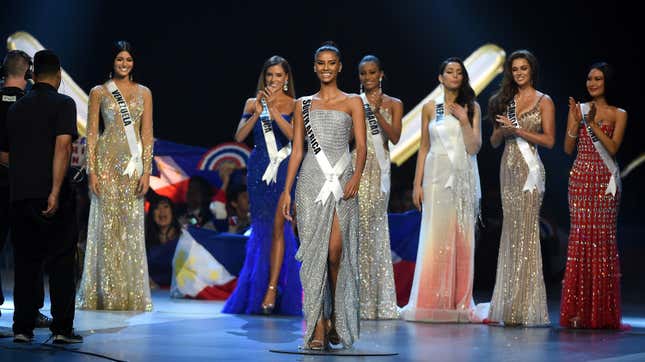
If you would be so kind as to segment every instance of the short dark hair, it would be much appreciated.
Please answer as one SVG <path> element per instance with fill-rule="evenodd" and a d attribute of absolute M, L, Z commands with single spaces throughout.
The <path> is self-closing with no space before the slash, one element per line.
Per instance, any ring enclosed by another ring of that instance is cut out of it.
<path fill-rule="evenodd" d="M 59 57 L 51 50 L 46 49 L 37 52 L 34 56 L 34 74 L 37 76 L 48 76 L 55 75 L 59 70 L 60 72 L 61 65 Z"/>
<path fill-rule="evenodd" d="M 0 77 L 12 76 L 15 77 L 23 77 L 28 72 L 32 62 L 31 57 L 25 52 L 21 50 L 12 50 L 8 52 L 3 61 L 0 73 Z"/>

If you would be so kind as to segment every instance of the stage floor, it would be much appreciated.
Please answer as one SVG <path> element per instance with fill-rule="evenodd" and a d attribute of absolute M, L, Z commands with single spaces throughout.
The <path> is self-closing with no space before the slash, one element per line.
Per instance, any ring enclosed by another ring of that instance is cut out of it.
<path fill-rule="evenodd" d="M 624 322 L 632 324 L 632 330 L 624 332 L 610 331 L 565 330 L 558 327 L 544 328 L 506 328 L 481 325 L 433 324 L 398 321 L 362 321 L 361 326 L 361 338 L 355 345 L 355 350 L 370 352 L 397 352 L 396 356 L 381 357 L 333 356 L 308 356 L 271 353 L 270 349 L 294 350 L 303 343 L 301 337 L 304 324 L 300 318 L 233 315 L 220 314 L 223 302 L 170 299 L 167 291 L 155 290 L 153 294 L 154 311 L 149 313 L 89 311 L 77 311 L 74 328 L 86 339 L 83 344 L 68 346 L 63 351 L 49 344 L 43 345 L 50 335 L 48 329 L 37 330 L 35 341 L 30 345 L 14 344 L 11 338 L 0 338 L 0 361 L 106 361 L 100 355 L 116 360 L 137 361 L 313 361 L 325 360 L 418 361 L 645 361 L 645 305 L 624 305 Z M 0 329 L 9 333 L 14 309 L 11 294 L 1 308 Z M 552 322 L 557 322 L 558 303 L 554 300 L 550 307 Z M 49 315 L 49 303 L 42 311 Z M 82 354 L 77 352 L 88 352 L 96 355 Z"/>

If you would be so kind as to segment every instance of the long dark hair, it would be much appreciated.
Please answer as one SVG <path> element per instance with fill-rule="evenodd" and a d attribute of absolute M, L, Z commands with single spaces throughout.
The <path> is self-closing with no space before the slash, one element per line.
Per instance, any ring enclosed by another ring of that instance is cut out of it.
<path fill-rule="evenodd" d="M 148 249 L 153 246 L 159 245 L 161 244 L 159 235 L 161 231 L 154 219 L 154 212 L 162 203 L 166 203 L 169 205 L 172 214 L 171 223 L 169 230 L 174 229 L 178 237 L 181 232 L 181 224 L 179 223 L 175 207 L 171 200 L 167 197 L 162 196 L 152 201 L 148 212 L 145 218 L 145 240 L 146 248 Z"/>
<path fill-rule="evenodd" d="M 470 84 L 469 75 L 465 66 L 463 62 L 460 58 L 456 57 L 450 57 L 442 62 L 439 69 L 439 74 L 441 75 L 444 73 L 445 69 L 449 63 L 458 63 L 462 70 L 462 74 L 463 78 L 460 86 L 458 91 L 458 95 L 455 102 L 463 107 L 467 105 L 467 113 L 469 121 L 472 127 L 473 121 L 474 113 L 475 92 Z"/>
<path fill-rule="evenodd" d="M 538 79 L 539 71 L 539 65 L 536 57 L 529 50 L 517 50 L 510 55 L 504 64 L 503 75 L 499 90 L 490 98 L 488 108 L 488 117 L 495 126 L 497 126 L 496 117 L 498 115 L 504 114 L 509 103 L 518 92 L 518 85 L 515 83 L 512 72 L 512 64 L 515 59 L 526 59 L 531 69 L 531 81 L 534 87 Z"/>
<path fill-rule="evenodd" d="M 587 75 L 594 69 L 598 70 L 603 73 L 604 83 L 604 96 L 607 103 L 613 105 L 613 101 L 614 91 L 613 87 L 614 85 L 614 72 L 613 68 L 608 63 L 604 62 L 598 62 L 591 65 L 588 70 Z"/>
<path fill-rule="evenodd" d="M 125 51 L 129 53 L 133 60 L 136 60 L 134 50 L 131 44 L 127 41 L 123 40 L 118 40 L 113 45 L 111 63 L 109 68 L 110 70 L 110 78 L 112 77 L 112 73 L 114 69 L 114 61 L 116 57 L 120 52 Z M 129 75 L 129 79 L 133 81 L 134 66 Z"/>
<path fill-rule="evenodd" d="M 287 94 L 293 98 L 295 98 L 295 85 L 290 65 L 286 59 L 278 55 L 274 55 L 265 61 L 263 65 L 262 70 L 259 76 L 257 86 L 257 91 L 263 90 L 266 86 L 265 80 L 267 69 L 275 65 L 281 65 L 284 71 L 288 77 L 288 87 Z"/>

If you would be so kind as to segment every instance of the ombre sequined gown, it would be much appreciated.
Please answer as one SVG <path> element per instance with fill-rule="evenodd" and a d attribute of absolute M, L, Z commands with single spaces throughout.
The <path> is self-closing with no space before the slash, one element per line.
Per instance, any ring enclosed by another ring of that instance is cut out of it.
<path fill-rule="evenodd" d="M 546 294 L 543 276 L 539 229 L 539 217 L 543 196 L 537 188 L 532 191 L 522 191 L 529 171 L 517 143 L 515 137 L 507 137 L 500 167 L 500 181 L 503 215 L 503 221 L 497 265 L 496 280 L 488 318 L 493 322 L 502 322 L 506 325 L 540 326 L 549 324 Z M 518 121 L 521 127 L 533 132 L 541 132 L 541 115 L 538 102 L 532 109 L 518 116 Z M 540 171 L 540 181 L 544 186 L 545 178 L 544 168 L 535 145 L 529 143 L 532 151 L 536 152 Z"/>
<path fill-rule="evenodd" d="M 129 149 L 117 104 L 112 96 L 104 86 L 98 86 L 93 89 L 100 95 L 100 111 L 105 128 L 100 136 L 91 131 L 91 122 L 98 122 L 91 108 L 88 131 L 88 171 L 98 176 L 100 193 L 98 197 L 92 193 L 83 274 L 77 296 L 77 308 L 82 309 L 151 311 L 152 307 L 150 293 L 144 234 L 144 199 L 135 195 L 140 176 L 131 177 L 123 174 L 131 155 Z M 145 87 L 138 85 L 136 90 L 127 101 L 137 138 L 142 140 L 144 172 L 151 172 L 152 148 L 152 130 L 142 130 L 141 121 L 144 108 L 144 92 L 149 91 Z"/>
<path fill-rule="evenodd" d="M 567 261 L 562 293 L 560 323 L 564 327 L 587 328 L 607 328 L 618 329 L 621 325 L 620 267 L 616 236 L 616 223 L 620 198 L 620 190 L 614 195 L 605 193 L 611 174 L 598 153 L 585 127 L 580 127 L 577 148 L 577 155 L 570 173 L 569 184 L 570 233 L 569 237 Z M 603 123 L 600 128 L 607 136 L 612 137 L 614 126 Z"/>
<path fill-rule="evenodd" d="M 372 141 L 371 136 L 368 135 L 366 164 L 361 178 L 358 196 L 359 208 L 359 251 L 360 313 L 362 319 L 397 319 L 399 315 L 398 308 L 396 304 L 396 292 L 394 282 L 387 213 L 389 194 L 381 192 L 381 172 Z M 383 108 L 381 114 L 387 122 L 391 123 L 391 115 L 388 109 Z M 384 148 L 386 156 L 389 160 L 389 152 L 386 144 Z M 356 153 L 352 153 L 354 165 L 356 158 Z M 384 136 L 383 142 L 387 141 Z"/>
<path fill-rule="evenodd" d="M 333 308 L 336 316 L 336 328 L 344 347 L 350 347 L 359 335 L 359 291 L 357 255 L 358 249 L 358 202 L 356 198 L 335 202 L 332 193 L 324 205 L 315 201 L 326 179 L 312 151 L 307 152 L 303 160 L 297 181 L 295 200 L 297 222 L 301 244 L 295 257 L 302 262 L 300 276 L 304 293 L 304 303 L 303 308 L 306 324 L 304 339 L 305 344 L 311 340 L 317 320 L 321 317 L 330 318 L 332 310 L 331 286 L 328 277 L 328 257 L 329 241 L 334 213 L 338 215 L 339 224 L 342 237 L 342 253 L 340 269 L 338 275 Z M 311 125 L 321 147 L 324 151 L 331 165 L 335 165 L 344 153 L 349 153 L 348 142 L 352 125 L 352 119 L 347 113 L 334 110 L 310 110 Z M 350 162 L 340 177 L 340 183 L 344 187 L 354 173 Z"/>
<path fill-rule="evenodd" d="M 441 120 L 434 119 L 429 124 L 430 148 L 426 157 L 423 178 L 423 203 L 422 218 L 414 277 L 409 302 L 400 312 L 404 319 L 412 321 L 439 322 L 479 322 L 474 313 L 475 307 L 472 294 L 474 271 L 474 252 L 476 219 L 480 195 L 480 188 L 476 157 L 467 154 L 459 121 L 448 113 Z M 451 162 L 448 148 L 454 148 L 455 162 Z M 440 137 L 438 129 L 442 128 L 446 138 Z"/>
<path fill-rule="evenodd" d="M 257 314 L 262 313 L 262 302 L 268 287 L 270 272 L 270 257 L 275 213 L 279 198 L 284 188 L 287 166 L 290 158 L 284 159 L 280 165 L 277 177 L 277 182 L 267 185 L 262 178 L 267 166 L 270 162 L 260 120 L 257 120 L 253 128 L 254 147 L 249 157 L 247 168 L 247 188 L 249 196 L 251 217 L 251 234 L 247 242 L 245 261 L 238 277 L 236 289 L 228 299 L 222 311 L 223 313 L 244 314 Z M 299 278 L 299 263 L 295 258 L 297 244 L 293 231 L 289 222 L 285 222 L 284 231 L 284 257 L 278 281 L 278 290 L 275 302 L 274 314 L 287 315 L 302 315 L 302 289 Z M 289 143 L 288 139 L 283 134 L 274 120 L 272 124 L 278 150 Z M 282 115 L 285 119 L 290 120 L 290 116 Z M 250 117 L 252 114 L 244 114 L 243 117 Z"/>

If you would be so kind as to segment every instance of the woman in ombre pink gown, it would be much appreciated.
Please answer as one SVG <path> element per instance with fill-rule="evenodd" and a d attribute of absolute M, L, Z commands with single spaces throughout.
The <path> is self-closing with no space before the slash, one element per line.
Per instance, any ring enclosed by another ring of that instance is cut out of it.
<path fill-rule="evenodd" d="M 480 194 L 479 178 L 476 157 L 481 145 L 480 110 L 469 82 L 468 72 L 459 58 L 450 58 L 442 63 L 439 78 L 444 90 L 444 97 L 437 101 L 431 101 L 424 105 L 422 112 L 422 138 L 418 158 L 414 186 L 413 201 L 417 207 L 423 206 L 420 236 L 413 284 L 409 301 L 402 311 L 402 317 L 407 320 L 433 322 L 472 322 L 479 321 L 474 312 L 475 307 L 472 295 L 473 279 L 475 230 Z"/>

